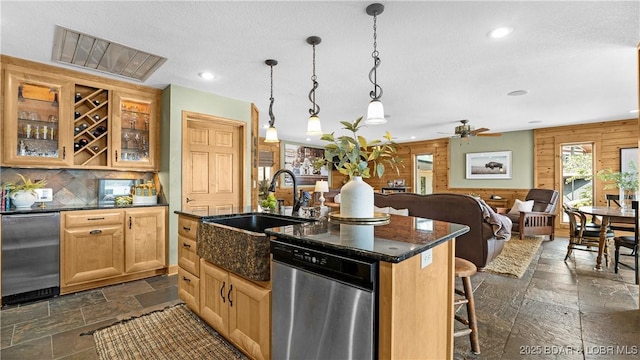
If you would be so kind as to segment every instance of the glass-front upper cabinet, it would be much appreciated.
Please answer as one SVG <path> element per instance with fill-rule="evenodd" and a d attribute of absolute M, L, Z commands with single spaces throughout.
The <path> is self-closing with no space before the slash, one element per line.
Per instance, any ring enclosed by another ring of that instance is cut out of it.
<path fill-rule="evenodd" d="M 63 82 L 50 78 L 24 72 L 14 72 L 8 69 L 5 78 L 5 98 L 3 144 L 3 164 L 10 165 L 68 166 L 73 162 L 73 150 L 71 146 L 70 125 L 70 110 L 67 102 L 61 100 L 69 97 L 72 86 L 71 82 Z"/>
<path fill-rule="evenodd" d="M 159 135 L 157 112 L 158 101 L 153 97 L 142 94 L 138 95 L 114 92 L 112 135 L 112 166 L 116 168 L 123 168 L 156 170 L 157 146 Z"/>

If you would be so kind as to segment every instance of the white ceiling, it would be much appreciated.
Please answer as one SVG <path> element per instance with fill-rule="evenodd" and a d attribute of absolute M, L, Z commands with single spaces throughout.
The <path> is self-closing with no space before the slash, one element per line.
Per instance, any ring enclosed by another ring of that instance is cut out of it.
<path fill-rule="evenodd" d="M 363 129 L 362 134 L 368 137 L 381 137 L 387 129 L 400 142 L 438 138 L 452 132 L 459 119 L 470 119 L 471 126 L 490 128 L 494 133 L 561 125 L 633 118 L 638 116 L 628 111 L 638 108 L 638 79 L 637 46 L 640 41 L 640 1 L 544 1 L 540 2 L 522 1 L 383 1 L 386 10 L 378 18 L 378 48 L 382 62 L 378 72 L 378 81 L 384 91 L 382 101 L 389 116 L 387 124 Z M 261 1 L 257 2 L 233 1 L 11 1 L 1 0 L 0 52 L 7 55 L 62 66 L 51 61 L 54 27 L 58 25 L 167 57 L 168 61 L 143 84 L 159 88 L 174 84 L 255 103 L 260 110 L 260 125 L 268 123 L 269 67 L 263 62 L 270 57 L 280 62 L 274 69 L 275 124 L 282 140 L 323 144 L 317 137 L 306 140 L 306 122 L 308 118 L 312 49 L 304 40 L 311 35 L 321 36 L 322 42 L 316 49 L 318 83 L 317 100 L 324 132 L 341 131 L 340 121 L 351 121 L 365 114 L 371 88 L 367 75 L 372 65 L 373 19 L 364 10 L 372 1 Z M 509 37 L 499 40 L 490 39 L 485 35 L 497 26 L 509 26 L 515 29 Z M 198 72 L 212 71 L 217 79 L 208 82 L 198 78 Z M 523 96 L 506 96 L 508 92 L 523 89 L 530 93 Z"/>

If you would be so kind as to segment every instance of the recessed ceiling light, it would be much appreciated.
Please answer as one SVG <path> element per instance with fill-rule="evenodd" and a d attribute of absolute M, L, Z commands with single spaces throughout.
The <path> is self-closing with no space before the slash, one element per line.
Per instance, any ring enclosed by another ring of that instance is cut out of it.
<path fill-rule="evenodd" d="M 414 139 L 417 137 L 415 136 L 410 136 L 410 139 Z"/>
<path fill-rule="evenodd" d="M 533 124 L 540 123 L 543 121 L 539 120 L 532 120 L 534 121 L 530 121 L 527 123 Z"/>
<path fill-rule="evenodd" d="M 214 79 L 214 74 L 210 72 L 202 72 L 198 74 L 200 77 L 206 80 L 210 80 Z"/>
<path fill-rule="evenodd" d="M 311 141 L 311 138 L 306 138 L 306 141 Z"/>
<path fill-rule="evenodd" d="M 639 113 L 640 111 L 639 109 L 634 109 L 636 110 L 631 110 L 628 112 L 633 113 Z"/>
<path fill-rule="evenodd" d="M 503 38 L 507 36 L 513 32 L 513 28 L 509 27 L 500 27 L 492 30 L 487 34 L 490 38 L 496 39 Z"/>
<path fill-rule="evenodd" d="M 513 91 L 506 94 L 509 96 L 519 96 L 524 95 L 528 93 L 528 91 L 524 90 L 515 90 L 517 91 Z"/>

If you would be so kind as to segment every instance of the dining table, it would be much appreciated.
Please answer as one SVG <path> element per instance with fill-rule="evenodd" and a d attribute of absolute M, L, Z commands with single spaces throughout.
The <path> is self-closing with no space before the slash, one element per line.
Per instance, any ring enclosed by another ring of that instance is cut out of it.
<path fill-rule="evenodd" d="M 615 223 L 623 223 L 634 224 L 635 220 L 635 210 L 631 208 L 624 208 L 611 206 L 583 206 L 578 208 L 579 211 L 585 214 L 596 216 L 601 218 L 601 226 L 598 251 L 595 270 L 602 271 L 602 257 L 606 243 L 606 236 L 607 230 L 612 222 Z"/>

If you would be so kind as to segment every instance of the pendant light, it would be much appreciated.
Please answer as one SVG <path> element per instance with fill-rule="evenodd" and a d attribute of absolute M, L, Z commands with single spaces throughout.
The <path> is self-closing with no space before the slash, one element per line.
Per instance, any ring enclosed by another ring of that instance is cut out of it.
<path fill-rule="evenodd" d="M 275 117 L 273 113 L 273 105 L 274 101 L 273 92 L 273 66 L 278 64 L 277 60 L 269 59 L 265 60 L 265 64 L 271 67 L 270 73 L 271 85 L 270 90 L 270 94 L 269 117 L 270 115 L 269 127 L 266 132 L 264 143 L 278 143 L 279 141 L 276 129 L 274 125 L 275 123 Z"/>
<path fill-rule="evenodd" d="M 384 115 L 383 103 L 380 100 L 383 92 L 381 87 L 377 83 L 377 69 L 381 62 L 377 48 L 377 16 L 384 11 L 384 5 L 379 3 L 375 3 L 368 6 L 366 9 L 367 14 L 374 17 L 373 30 L 374 30 L 373 41 L 373 48 L 372 57 L 374 61 L 374 65 L 369 74 L 369 80 L 374 85 L 374 89 L 370 93 L 371 100 L 368 107 L 365 123 L 371 125 L 377 125 L 386 123 L 386 119 Z"/>
<path fill-rule="evenodd" d="M 306 134 L 311 136 L 318 135 L 322 135 L 321 123 L 318 116 L 320 108 L 316 103 L 315 94 L 316 96 L 316 89 L 318 88 L 318 84 L 316 75 L 315 46 L 321 43 L 321 38 L 316 36 L 311 36 L 306 39 L 307 43 L 313 46 L 313 57 L 312 78 L 311 76 L 312 84 L 312 88 L 309 94 L 308 98 L 312 103 L 312 107 L 309 111 L 310 115 L 307 126 L 307 130 Z"/>

